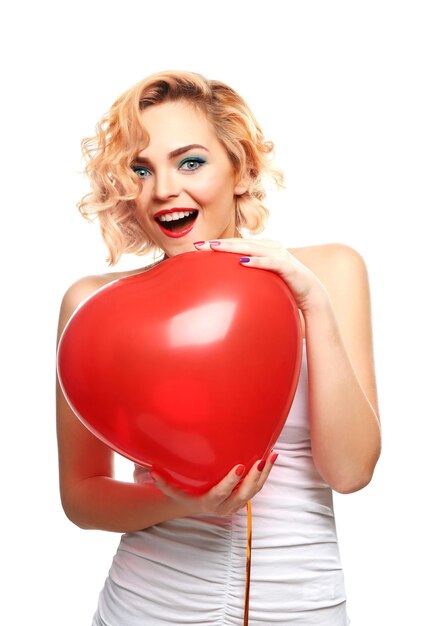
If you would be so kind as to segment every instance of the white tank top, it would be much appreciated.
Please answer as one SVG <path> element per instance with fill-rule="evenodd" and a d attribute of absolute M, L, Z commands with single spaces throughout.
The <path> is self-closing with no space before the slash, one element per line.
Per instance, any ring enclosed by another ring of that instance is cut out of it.
<path fill-rule="evenodd" d="M 319 475 L 313 463 L 310 441 L 306 352 L 304 348 L 302 368 L 297 391 L 289 416 L 274 449 L 279 456 L 263 489 L 252 501 L 253 526 L 250 592 L 249 626 L 268 625 L 347 626 L 343 573 L 341 568 L 333 510 L 332 491 Z M 247 532 L 246 509 L 224 518 L 204 515 L 168 521 L 138 532 L 124 534 L 99 599 L 99 605 L 91 626 L 160 626 L 164 625 L 243 626 Z M 134 475 L 137 482 L 151 481 L 147 470 L 137 467 Z"/>

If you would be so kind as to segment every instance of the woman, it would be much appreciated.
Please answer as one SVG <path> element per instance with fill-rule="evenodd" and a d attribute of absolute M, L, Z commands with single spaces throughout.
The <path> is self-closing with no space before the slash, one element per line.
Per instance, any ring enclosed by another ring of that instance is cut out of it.
<path fill-rule="evenodd" d="M 348 246 L 334 244 L 287 250 L 278 242 L 242 239 L 240 228 L 259 233 L 268 214 L 263 204 L 265 175 L 280 183 L 281 174 L 271 166 L 272 143 L 266 142 L 256 121 L 243 99 L 226 85 L 189 72 L 165 72 L 147 78 L 120 97 L 97 128 L 97 136 L 83 142 L 93 191 L 79 204 L 83 215 L 97 214 L 113 265 L 124 251 L 140 254 L 159 248 L 166 258 L 188 251 L 213 250 L 240 253 L 245 272 L 257 267 L 278 273 L 291 289 L 300 311 L 304 338 L 303 368 L 291 413 L 272 454 L 254 465 L 245 477 L 243 465 L 236 465 L 221 482 L 203 496 L 189 496 L 168 486 L 160 477 L 136 467 L 134 484 L 115 481 L 113 470 L 113 453 L 78 421 L 58 388 L 58 431 L 61 498 L 66 515 L 79 527 L 125 532 L 101 595 L 93 626 L 122 626 L 174 624 L 236 625 L 245 623 L 243 609 L 247 501 L 253 500 L 254 528 L 249 624 L 297 624 L 342 626 L 348 623 L 332 505 L 332 490 L 348 494 L 369 484 L 380 452 L 380 433 L 373 361 L 371 322 L 367 273 L 362 257 Z M 68 290 L 61 306 L 59 334 L 80 302 L 105 284 L 132 271 L 81 279 Z"/>

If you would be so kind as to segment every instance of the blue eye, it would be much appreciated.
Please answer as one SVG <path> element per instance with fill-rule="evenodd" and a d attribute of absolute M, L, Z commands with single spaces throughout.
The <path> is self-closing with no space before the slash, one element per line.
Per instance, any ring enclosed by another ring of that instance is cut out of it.
<path fill-rule="evenodd" d="M 192 158 L 187 158 L 181 161 L 180 166 L 178 167 L 184 171 L 194 171 L 198 169 L 204 164 L 206 163 L 205 159 L 194 157 Z M 185 166 L 187 167 L 182 167 Z"/>
<path fill-rule="evenodd" d="M 148 169 L 142 166 L 134 165 L 132 165 L 131 168 L 137 175 L 140 179 L 144 179 L 150 175 L 150 173 Z"/>

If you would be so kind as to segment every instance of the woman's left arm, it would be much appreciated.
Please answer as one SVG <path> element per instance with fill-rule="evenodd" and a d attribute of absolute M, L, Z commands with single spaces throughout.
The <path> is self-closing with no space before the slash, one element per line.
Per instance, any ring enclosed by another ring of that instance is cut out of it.
<path fill-rule="evenodd" d="M 322 476 L 331 487 L 341 493 L 349 493 L 359 490 L 369 483 L 380 454 L 381 440 L 373 352 L 370 294 L 366 267 L 360 255 L 352 249 L 340 244 L 322 247 L 320 268 L 314 268 L 315 276 L 319 272 L 324 289 L 318 290 L 303 311 L 306 331 L 309 381 L 309 398 L 311 422 L 311 441 L 315 465 Z"/>
<path fill-rule="evenodd" d="M 341 493 L 350 493 L 361 489 L 370 482 L 381 448 L 381 440 L 374 366 L 370 298 L 367 271 L 362 257 L 350 247 L 338 244 L 301 249 L 292 254 L 277 242 L 257 240 L 221 239 L 214 245 L 210 245 L 214 250 L 240 253 L 251 259 L 243 264 L 248 268 L 258 267 L 277 272 L 289 286 L 304 317 L 308 362 L 311 441 L 313 457 L 317 469 L 330 487 Z"/>

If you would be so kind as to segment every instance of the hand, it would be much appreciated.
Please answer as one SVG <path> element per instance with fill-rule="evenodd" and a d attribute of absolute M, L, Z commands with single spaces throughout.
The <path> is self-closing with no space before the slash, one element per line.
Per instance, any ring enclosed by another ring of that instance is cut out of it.
<path fill-rule="evenodd" d="M 151 475 L 157 487 L 165 494 L 178 502 L 193 514 L 213 514 L 217 516 L 225 516 L 236 512 L 243 508 L 263 487 L 278 456 L 276 453 L 271 453 L 267 459 L 255 463 L 247 475 L 242 479 L 245 467 L 241 465 L 236 466 L 216 485 L 206 493 L 200 496 L 192 496 L 179 489 L 170 486 L 159 476 L 151 471 Z"/>
<path fill-rule="evenodd" d="M 328 297 L 324 286 L 313 272 L 304 265 L 279 242 L 268 240 L 260 240 L 236 238 L 226 238 L 202 243 L 198 242 L 194 244 L 197 250 L 208 250 L 230 252 L 244 255 L 245 260 L 240 262 L 246 267 L 254 267 L 272 271 L 280 275 L 289 287 L 296 301 L 298 308 L 305 312 L 318 301 Z"/>

